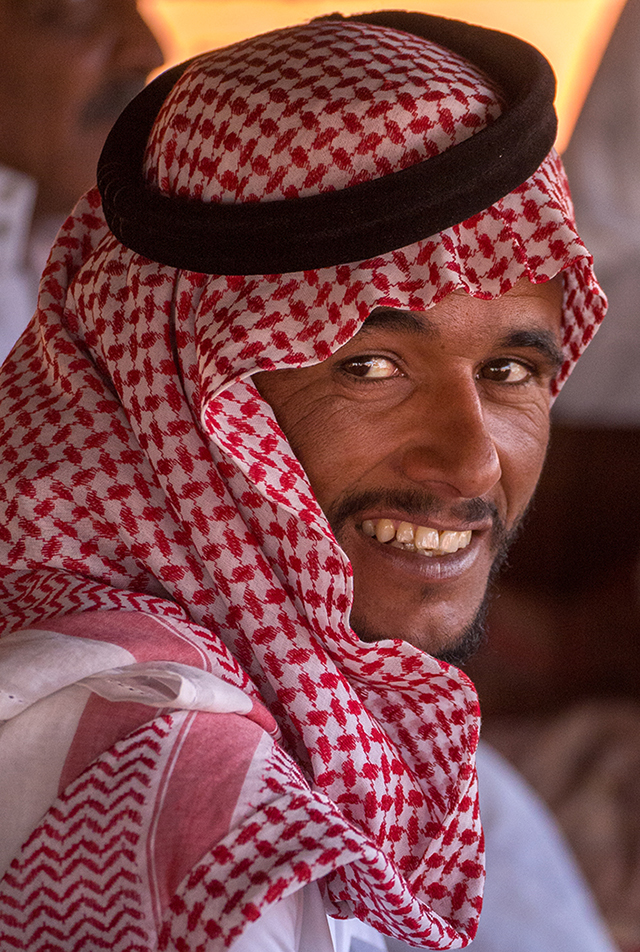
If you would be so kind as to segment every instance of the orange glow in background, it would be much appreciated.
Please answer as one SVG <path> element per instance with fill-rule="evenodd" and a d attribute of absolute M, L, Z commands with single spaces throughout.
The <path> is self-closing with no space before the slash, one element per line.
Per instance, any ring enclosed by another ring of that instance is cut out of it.
<path fill-rule="evenodd" d="M 557 106 L 560 122 L 557 146 L 562 149 L 566 144 L 601 56 L 625 0 L 425 0 L 276 0 L 140 0 L 140 8 L 161 39 L 170 65 L 204 50 L 221 47 L 253 35 L 302 22 L 317 16 L 339 11 L 345 15 L 379 9 L 408 9 L 461 19 L 515 34 L 536 45 L 552 63 L 558 79 Z"/>

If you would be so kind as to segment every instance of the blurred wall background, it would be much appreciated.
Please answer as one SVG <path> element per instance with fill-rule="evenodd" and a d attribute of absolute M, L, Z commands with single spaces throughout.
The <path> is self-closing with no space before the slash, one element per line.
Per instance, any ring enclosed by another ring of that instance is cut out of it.
<path fill-rule="evenodd" d="M 623 0 L 369 0 L 223 0 L 140 0 L 140 9 L 161 38 L 170 63 L 177 62 L 204 50 L 224 46 L 249 36 L 290 25 L 338 11 L 346 15 L 378 9 L 408 9 L 461 19 L 518 35 L 536 45 L 553 64 L 558 80 L 557 106 L 560 117 L 558 148 L 564 148 L 623 4 Z"/>

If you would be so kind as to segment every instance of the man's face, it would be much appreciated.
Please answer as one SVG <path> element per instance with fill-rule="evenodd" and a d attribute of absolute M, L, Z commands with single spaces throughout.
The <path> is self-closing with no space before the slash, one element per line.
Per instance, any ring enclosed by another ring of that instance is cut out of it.
<path fill-rule="evenodd" d="M 503 297 L 487 302 L 456 291 L 426 313 L 377 308 L 355 337 L 326 361 L 308 368 L 259 373 L 253 379 L 277 417 L 354 572 L 354 599 L 350 624 L 363 641 L 398 637 L 437 655 L 449 655 L 469 631 L 483 603 L 492 566 L 523 515 L 538 480 L 548 442 L 550 383 L 562 360 L 560 349 L 562 282 L 560 277 L 540 286 L 523 279 Z"/>
<path fill-rule="evenodd" d="M 97 160 L 108 131 L 126 103 L 141 89 L 148 74 L 163 63 L 159 46 L 137 11 L 135 0 L 0 0 L 0 34 L 4 46 L 0 63 L 0 162 L 33 176 L 39 184 L 38 210 L 44 214 L 66 214 L 83 192 L 95 182 Z"/>

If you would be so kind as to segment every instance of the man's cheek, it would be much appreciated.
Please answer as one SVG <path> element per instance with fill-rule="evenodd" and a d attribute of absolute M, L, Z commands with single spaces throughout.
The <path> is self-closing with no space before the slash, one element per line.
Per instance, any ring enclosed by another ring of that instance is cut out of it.
<path fill-rule="evenodd" d="M 511 531 L 522 517 L 532 499 L 544 465 L 548 439 L 548 422 L 536 429 L 534 433 L 522 432 L 520 440 L 513 439 L 507 448 L 503 447 L 499 450 L 499 455 L 502 473 L 500 484 L 506 503 L 505 521 L 507 530 Z"/>

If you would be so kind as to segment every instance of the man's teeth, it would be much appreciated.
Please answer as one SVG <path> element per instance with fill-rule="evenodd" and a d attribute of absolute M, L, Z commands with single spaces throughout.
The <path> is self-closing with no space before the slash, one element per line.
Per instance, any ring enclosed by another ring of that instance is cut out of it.
<path fill-rule="evenodd" d="M 369 537 L 376 538 L 379 542 L 410 551 L 414 551 L 427 556 L 438 556 L 453 553 L 468 546 L 472 537 L 472 530 L 458 531 L 442 531 L 405 522 L 396 523 L 389 519 L 384 518 L 376 520 L 364 520 L 362 524 L 362 530 Z"/>

